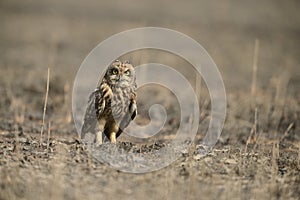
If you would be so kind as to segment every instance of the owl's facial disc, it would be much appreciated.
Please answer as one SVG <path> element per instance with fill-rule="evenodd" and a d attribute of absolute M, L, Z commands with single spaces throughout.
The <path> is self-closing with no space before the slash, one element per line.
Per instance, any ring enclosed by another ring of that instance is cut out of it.
<path fill-rule="evenodd" d="M 116 84 L 120 87 L 128 87 L 131 83 L 133 79 L 131 70 L 127 68 L 123 68 L 125 69 L 122 69 L 120 73 L 119 78 L 116 83 L 118 83 Z"/>
<path fill-rule="evenodd" d="M 108 82 L 112 85 L 116 87 L 127 87 L 135 80 L 134 73 L 134 69 L 132 65 L 128 63 L 127 62 L 123 63 L 119 61 L 115 61 L 109 68 L 107 71 L 106 78 Z"/>

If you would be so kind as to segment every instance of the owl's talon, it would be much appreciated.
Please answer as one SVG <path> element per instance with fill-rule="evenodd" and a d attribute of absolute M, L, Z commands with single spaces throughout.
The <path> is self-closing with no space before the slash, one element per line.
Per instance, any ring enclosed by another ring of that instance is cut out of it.
<path fill-rule="evenodd" d="M 97 132 L 96 135 L 96 143 L 97 145 L 101 145 L 103 143 L 102 138 L 102 133 L 101 132 Z"/>

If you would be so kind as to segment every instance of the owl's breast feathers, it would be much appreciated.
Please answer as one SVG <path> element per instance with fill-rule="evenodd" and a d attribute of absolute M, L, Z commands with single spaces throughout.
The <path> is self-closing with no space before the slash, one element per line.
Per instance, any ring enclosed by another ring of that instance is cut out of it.
<path fill-rule="evenodd" d="M 135 87 L 124 87 L 126 88 L 118 87 L 112 87 L 108 86 L 108 84 L 104 82 L 99 86 L 98 90 L 95 91 L 95 103 L 96 113 L 98 120 L 104 118 L 106 118 L 106 120 L 111 120 L 113 117 L 113 120 L 119 124 L 120 124 L 122 119 L 127 116 L 126 115 L 127 113 L 131 108 L 132 101 L 136 102 L 135 101 Z"/>

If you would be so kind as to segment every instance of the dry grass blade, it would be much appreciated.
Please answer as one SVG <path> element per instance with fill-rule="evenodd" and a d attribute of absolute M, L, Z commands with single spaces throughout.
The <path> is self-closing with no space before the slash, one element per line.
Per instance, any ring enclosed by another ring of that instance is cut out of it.
<path fill-rule="evenodd" d="M 50 142 L 50 129 L 51 131 L 50 127 L 51 129 L 51 124 L 49 120 L 48 126 L 48 130 L 47 143 L 47 153 L 49 148 Z"/>
<path fill-rule="evenodd" d="M 276 179 L 278 171 L 278 162 L 277 164 L 279 157 L 279 144 L 278 142 L 274 142 L 273 145 L 272 151 L 271 168 L 271 177 L 270 188 L 272 192 L 275 192 L 277 190 L 276 187 Z"/>
<path fill-rule="evenodd" d="M 256 107 L 255 109 L 254 118 L 254 122 L 252 126 L 252 128 L 250 132 L 249 136 L 247 140 L 245 150 L 245 154 L 247 151 L 248 145 L 252 143 L 256 145 L 257 139 L 257 126 L 258 120 L 257 113 L 258 111 Z"/>
<path fill-rule="evenodd" d="M 251 95 L 252 99 L 251 104 L 251 108 L 254 108 L 256 103 L 255 104 L 256 98 L 255 100 L 256 95 L 257 79 L 258 60 L 259 50 L 259 40 L 257 39 L 256 38 L 254 48 L 253 65 L 252 81 L 251 90 Z"/>
<path fill-rule="evenodd" d="M 288 127 L 282 136 L 281 135 L 280 141 L 281 141 L 288 136 L 289 131 L 293 128 L 294 124 L 294 122 L 290 123 Z"/>
<path fill-rule="evenodd" d="M 300 141 L 298 144 L 298 168 L 300 168 Z"/>
<path fill-rule="evenodd" d="M 40 147 L 42 144 L 43 138 L 43 134 L 45 123 L 45 118 L 47 106 L 48 98 L 49 90 L 49 86 L 50 72 L 50 68 L 48 68 L 47 78 L 47 82 L 46 91 L 44 104 L 43 111 L 42 124 L 40 136 Z"/>

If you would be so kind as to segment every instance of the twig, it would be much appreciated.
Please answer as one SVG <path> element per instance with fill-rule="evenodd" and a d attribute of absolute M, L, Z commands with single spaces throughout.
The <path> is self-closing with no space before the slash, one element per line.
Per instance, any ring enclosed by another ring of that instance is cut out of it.
<path fill-rule="evenodd" d="M 49 88 L 50 70 L 50 68 L 48 68 L 47 79 L 46 93 L 45 98 L 43 112 L 42 124 L 40 138 L 40 147 L 42 144 L 43 138 L 43 134 L 45 122 L 45 118 L 47 105 L 48 98 Z"/>

